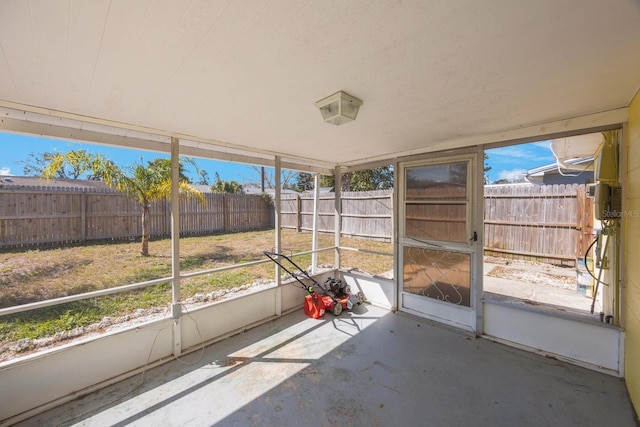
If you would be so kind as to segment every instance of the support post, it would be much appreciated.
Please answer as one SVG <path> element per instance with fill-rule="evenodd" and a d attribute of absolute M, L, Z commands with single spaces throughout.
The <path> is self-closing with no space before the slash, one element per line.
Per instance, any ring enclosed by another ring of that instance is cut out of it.
<path fill-rule="evenodd" d="M 473 218 L 471 222 L 471 228 L 469 235 L 474 237 L 470 242 L 474 252 L 472 263 L 473 271 L 471 281 L 471 295 L 473 299 L 472 305 L 475 309 L 476 318 L 475 321 L 475 330 L 476 336 L 481 336 L 484 332 L 483 286 L 484 244 L 484 146 L 478 146 L 476 150 L 476 154 L 471 163 L 471 170 L 475 172 L 470 181 L 471 189 L 473 193 L 471 210 L 473 213 Z"/>
<path fill-rule="evenodd" d="M 312 257 L 311 274 L 317 274 L 317 269 L 318 253 L 317 255 L 318 244 L 319 210 L 320 206 L 319 202 L 320 188 L 320 176 L 317 172 L 314 176 L 314 207 L 313 216 L 312 239 Z"/>
<path fill-rule="evenodd" d="M 334 171 L 334 184 L 335 182 L 334 191 L 335 196 L 334 203 L 334 247 L 335 245 L 334 254 L 334 269 L 340 269 L 340 252 L 339 248 L 340 246 L 341 224 L 341 171 L 340 167 L 336 167 Z"/>
<path fill-rule="evenodd" d="M 401 291 L 401 281 L 402 269 L 400 265 L 400 252 L 402 248 L 400 244 L 399 233 L 399 219 L 400 213 L 404 211 L 399 208 L 399 198 L 397 195 L 405 184 L 404 181 L 400 183 L 400 177 L 399 168 L 400 164 L 396 161 L 393 166 L 393 173 L 394 193 L 397 196 L 392 199 L 392 233 L 391 240 L 393 247 L 393 267 L 394 271 L 393 275 L 395 284 L 392 301 L 392 311 L 396 311 L 398 309 L 399 295 Z"/>
<path fill-rule="evenodd" d="M 275 157 L 275 198 L 274 202 L 275 214 L 275 237 L 274 246 L 275 244 L 274 252 L 281 253 L 282 248 L 281 247 L 281 158 L 278 156 Z M 275 311 L 277 316 L 281 316 L 282 310 L 281 281 L 281 270 L 280 266 L 276 264 L 275 269 L 275 280 L 277 288 L 276 290 Z"/>
<path fill-rule="evenodd" d="M 180 255 L 179 244 L 180 234 L 179 211 L 179 140 L 176 138 L 171 138 L 171 145 L 171 228 L 172 280 L 172 300 L 171 311 L 173 322 L 173 355 L 178 356 L 182 353 L 181 332 L 181 321 L 180 272 Z"/>

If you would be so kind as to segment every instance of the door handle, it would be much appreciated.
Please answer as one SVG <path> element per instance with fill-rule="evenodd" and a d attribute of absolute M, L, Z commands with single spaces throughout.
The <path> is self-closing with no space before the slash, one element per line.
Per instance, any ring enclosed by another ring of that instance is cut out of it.
<path fill-rule="evenodd" d="M 473 233 L 473 236 L 468 240 L 476 242 L 478 239 L 477 233 L 475 230 Z"/>

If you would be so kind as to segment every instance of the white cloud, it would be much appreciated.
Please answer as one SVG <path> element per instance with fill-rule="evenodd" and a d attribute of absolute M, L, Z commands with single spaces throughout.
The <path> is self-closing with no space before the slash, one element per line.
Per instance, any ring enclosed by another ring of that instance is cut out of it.
<path fill-rule="evenodd" d="M 531 145 L 543 148 L 550 150 L 551 145 L 551 141 L 549 140 L 545 140 L 547 141 L 543 141 L 531 143 Z"/>
<path fill-rule="evenodd" d="M 6 167 L 1 167 L 0 170 L 0 176 L 12 176 L 10 168 Z"/>
<path fill-rule="evenodd" d="M 500 180 L 518 181 L 522 180 L 524 175 L 527 171 L 523 169 L 514 169 L 512 170 L 504 170 L 500 171 L 498 178 Z"/>
<path fill-rule="evenodd" d="M 550 144 L 547 140 L 543 142 L 540 142 L 503 147 L 495 149 L 487 150 L 491 162 L 492 157 L 499 157 L 506 161 L 516 162 L 525 159 L 529 161 L 546 161 L 553 158 L 553 155 L 550 149 Z"/>
<path fill-rule="evenodd" d="M 521 148 L 517 146 L 512 146 L 508 147 L 504 147 L 497 149 L 495 149 L 489 152 L 489 156 L 501 156 L 513 158 L 525 158 L 530 157 L 530 151 L 525 148 Z"/>

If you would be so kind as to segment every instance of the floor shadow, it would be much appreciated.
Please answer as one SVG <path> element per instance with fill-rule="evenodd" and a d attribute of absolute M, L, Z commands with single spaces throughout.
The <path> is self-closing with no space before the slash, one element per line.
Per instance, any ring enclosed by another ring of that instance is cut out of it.
<path fill-rule="evenodd" d="M 329 315 L 320 320 L 311 319 L 298 311 L 208 347 L 198 361 L 195 353 L 181 362 L 175 361 L 147 371 L 142 385 L 138 376 L 28 420 L 43 425 L 155 425 L 282 426 L 354 425 L 386 426 L 398 424 L 414 426 L 464 425 L 493 426 L 528 425 L 601 425 L 634 426 L 632 411 L 622 380 L 457 332 L 423 320 L 366 305 L 336 317 Z"/>

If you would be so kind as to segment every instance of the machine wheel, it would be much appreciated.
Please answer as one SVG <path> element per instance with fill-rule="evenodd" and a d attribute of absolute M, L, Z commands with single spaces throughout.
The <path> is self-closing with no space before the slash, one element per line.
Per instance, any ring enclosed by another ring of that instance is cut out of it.
<path fill-rule="evenodd" d="M 338 316 L 340 315 L 343 310 L 343 309 L 342 305 L 338 302 L 335 302 L 332 311 L 333 315 Z"/>

